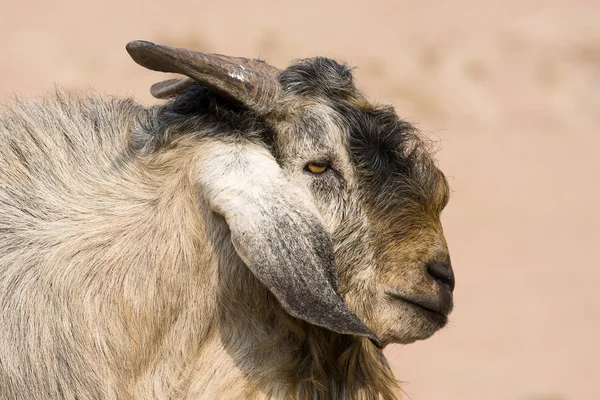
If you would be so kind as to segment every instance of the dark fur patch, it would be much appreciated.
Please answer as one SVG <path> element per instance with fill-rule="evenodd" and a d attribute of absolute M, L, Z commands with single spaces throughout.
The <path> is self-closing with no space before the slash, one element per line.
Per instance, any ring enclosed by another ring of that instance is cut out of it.
<path fill-rule="evenodd" d="M 447 194 L 446 180 L 431 156 L 428 145 L 411 124 L 398 118 L 392 108 L 384 107 L 363 110 L 340 102 L 336 108 L 341 116 L 342 122 L 349 130 L 349 145 L 353 160 L 358 170 L 362 188 L 370 192 L 368 198 L 372 198 L 385 212 L 387 207 L 394 209 L 398 208 L 398 202 L 410 201 L 414 204 L 433 207 L 436 211 L 441 211 L 448 199 L 439 200 L 440 187 Z"/>
<path fill-rule="evenodd" d="M 216 137 L 220 136 L 261 142 L 273 147 L 273 133 L 260 117 L 252 111 L 239 106 L 220 96 L 210 91 L 198 83 L 193 83 L 188 89 L 164 105 L 154 107 L 155 117 L 150 120 L 150 125 L 144 125 L 140 131 L 138 137 L 133 139 L 136 149 L 155 150 L 171 144 L 174 135 L 182 135 L 192 133 L 200 134 L 204 137 Z"/>
<path fill-rule="evenodd" d="M 301 60 L 280 73 L 279 79 L 285 91 L 294 93 L 301 96 L 326 97 L 324 98 L 351 96 L 355 94 L 356 90 L 353 83 L 353 79 L 350 68 L 346 65 L 330 59 L 322 57 L 317 57 L 309 59 Z"/>

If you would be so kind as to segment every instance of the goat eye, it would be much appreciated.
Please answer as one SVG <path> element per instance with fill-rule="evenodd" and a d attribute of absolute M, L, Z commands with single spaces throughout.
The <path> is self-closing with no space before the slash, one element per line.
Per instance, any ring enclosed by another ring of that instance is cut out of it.
<path fill-rule="evenodd" d="M 322 174 L 328 170 L 329 168 L 328 164 L 323 162 L 322 163 L 316 162 L 311 162 L 306 165 L 305 170 L 306 170 L 314 174 Z"/>

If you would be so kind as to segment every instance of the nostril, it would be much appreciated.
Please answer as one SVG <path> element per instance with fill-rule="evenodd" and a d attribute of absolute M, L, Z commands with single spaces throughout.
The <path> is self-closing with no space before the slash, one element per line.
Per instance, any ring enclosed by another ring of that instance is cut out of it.
<path fill-rule="evenodd" d="M 432 261 L 427 266 L 427 271 L 432 278 L 437 282 L 447 287 L 451 291 L 453 291 L 455 286 L 455 279 L 454 274 L 452 268 L 448 265 L 438 261 Z"/>

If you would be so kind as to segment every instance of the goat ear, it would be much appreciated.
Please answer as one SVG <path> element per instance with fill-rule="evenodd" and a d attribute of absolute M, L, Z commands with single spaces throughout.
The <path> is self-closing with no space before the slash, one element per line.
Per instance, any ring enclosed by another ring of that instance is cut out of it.
<path fill-rule="evenodd" d="M 288 313 L 297 318 L 339 333 L 367 337 L 377 345 L 381 345 L 379 340 L 345 304 L 339 292 L 332 243 L 313 202 L 307 190 L 289 181 L 268 150 L 257 145 L 212 143 L 204 151 L 200 162 L 199 177 L 202 192 L 213 211 L 223 216 L 230 229 L 232 243 L 238 255 L 253 273 L 273 294 Z"/>

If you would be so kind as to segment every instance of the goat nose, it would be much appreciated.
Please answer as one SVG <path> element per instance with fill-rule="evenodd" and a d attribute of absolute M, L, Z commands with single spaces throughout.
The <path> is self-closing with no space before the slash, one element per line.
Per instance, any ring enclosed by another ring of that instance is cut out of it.
<path fill-rule="evenodd" d="M 437 261 L 433 261 L 427 264 L 427 271 L 432 278 L 437 282 L 442 285 L 446 287 L 451 291 L 453 291 L 455 286 L 455 279 L 452 267 L 442 262 Z"/>

